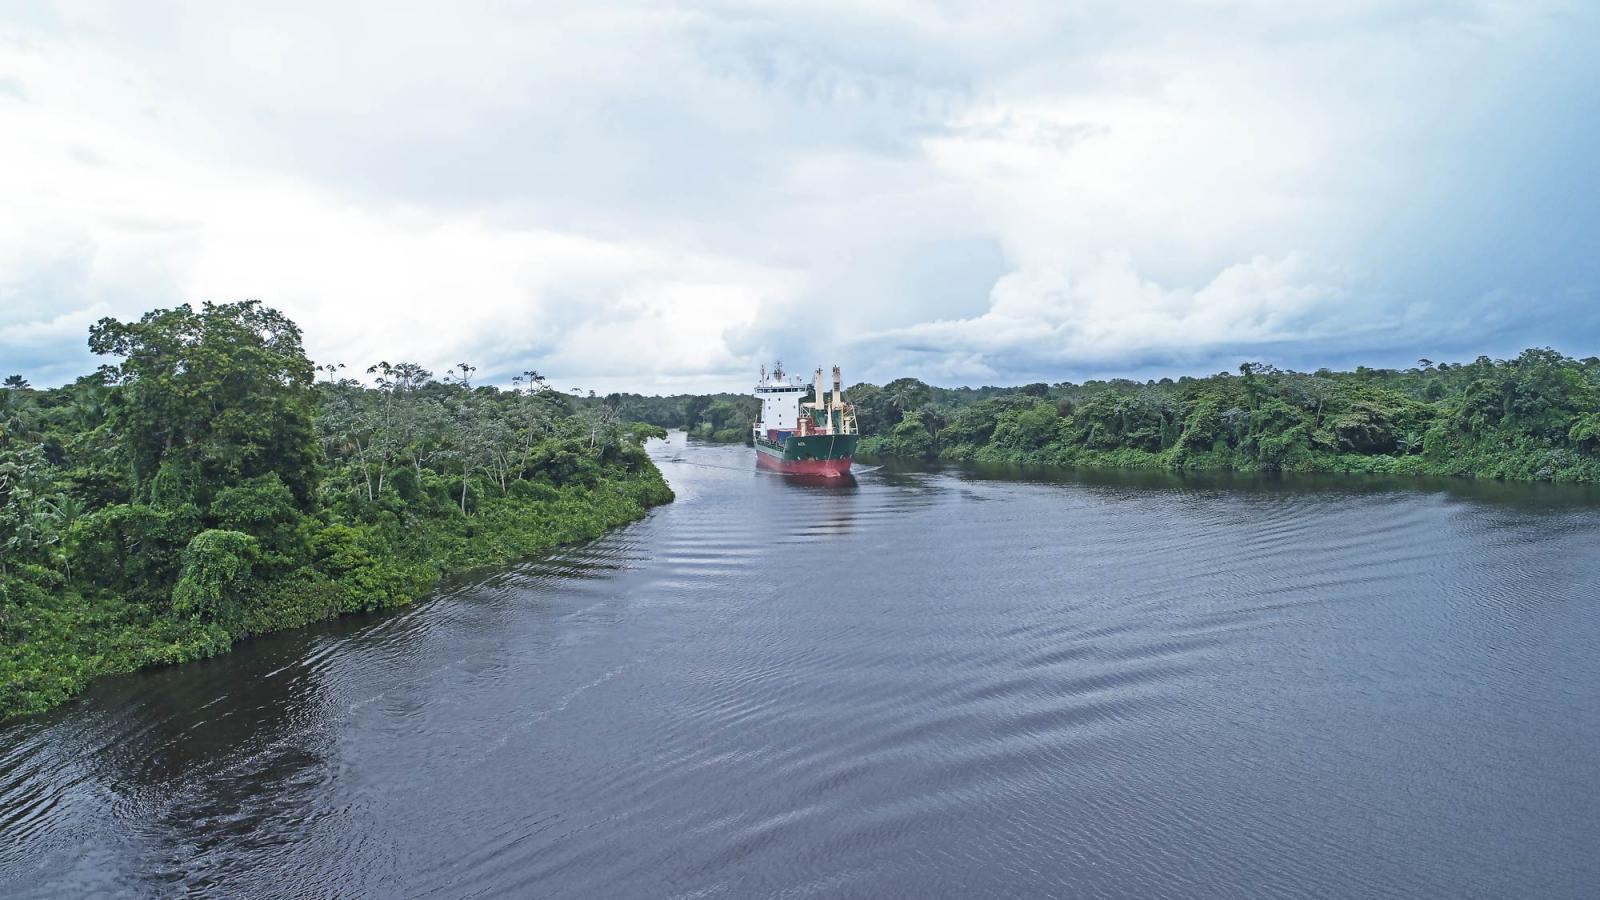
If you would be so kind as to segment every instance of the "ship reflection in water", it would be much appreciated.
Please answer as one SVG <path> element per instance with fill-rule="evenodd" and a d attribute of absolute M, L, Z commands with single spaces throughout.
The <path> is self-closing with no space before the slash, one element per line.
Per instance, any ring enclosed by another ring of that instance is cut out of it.
<path fill-rule="evenodd" d="M 823 489 L 830 492 L 855 489 L 859 486 L 855 474 L 848 472 L 838 475 L 824 475 L 788 472 L 774 472 L 780 476 L 783 482 L 797 487 Z"/>

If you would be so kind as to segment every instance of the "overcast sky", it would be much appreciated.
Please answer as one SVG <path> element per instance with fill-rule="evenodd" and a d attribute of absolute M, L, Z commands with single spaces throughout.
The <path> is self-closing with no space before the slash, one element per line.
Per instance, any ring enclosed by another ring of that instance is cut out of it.
<path fill-rule="evenodd" d="M 569 5 L 337 3 L 0 3 L 0 371 L 55 385 L 94 368 L 85 337 L 92 321 L 187 302 L 259 299 L 297 319 L 317 362 L 419 361 L 436 369 L 469 360 L 491 381 L 537 367 L 561 387 L 662 391 L 747 388 L 760 362 L 780 355 L 797 371 L 838 361 L 851 382 L 911 375 L 948 385 L 1214 372 L 1253 358 L 1304 368 L 1509 354 L 1536 344 L 1583 356 L 1600 353 L 1600 3 L 1505 2 L 871 3 Z"/>

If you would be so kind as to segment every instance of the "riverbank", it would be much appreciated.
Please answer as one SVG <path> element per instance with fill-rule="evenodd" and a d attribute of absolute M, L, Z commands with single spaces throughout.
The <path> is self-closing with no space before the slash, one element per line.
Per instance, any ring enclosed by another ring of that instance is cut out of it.
<path fill-rule="evenodd" d="M 1548 349 L 1530 349 L 1510 360 L 1479 359 L 1458 365 L 1423 361 L 1416 369 L 1292 372 L 1257 363 L 1240 364 L 1240 374 L 1143 382 L 1120 380 L 1010 388 L 944 389 L 903 378 L 882 387 L 858 385 L 849 390 L 865 437 L 859 450 L 863 456 L 1129 469 L 1460 476 L 1508 480 L 1600 483 L 1600 358 L 1572 359 Z"/>
<path fill-rule="evenodd" d="M 99 676 L 214 656 L 243 638 L 348 613 L 381 609 L 413 602 L 446 575 L 507 562 L 635 520 L 673 495 L 642 444 L 664 430 L 620 419 L 605 402 L 555 392 L 534 370 L 512 378 L 510 388 L 473 384 L 474 366 L 460 362 L 441 378 L 414 362 L 380 362 L 366 369 L 367 381 L 339 376 L 343 364 L 315 365 L 304 353 L 299 328 L 287 317 L 254 301 L 154 310 L 134 321 L 103 319 L 89 330 L 89 348 L 116 361 L 61 387 L 35 389 L 18 375 L 0 390 L 0 719 L 33 713 L 61 703 Z"/>
<path fill-rule="evenodd" d="M 1494 452 L 1467 448 L 1434 454 L 1379 455 L 1307 451 L 1270 464 L 1233 450 L 1193 451 L 1179 446 L 1160 452 L 1133 449 L 1097 450 L 1075 447 L 1051 447 L 1034 452 L 987 447 L 958 447 L 939 453 L 936 458 L 951 462 L 971 462 L 1008 465 L 1177 472 L 1213 472 L 1454 477 L 1476 479 L 1600 484 L 1600 459 L 1559 448 L 1527 448 Z M 871 453 L 863 452 L 862 457 L 876 460 L 917 459 L 883 452 L 881 444 Z"/>
<path fill-rule="evenodd" d="M 594 485 L 535 486 L 486 499 L 471 518 L 448 508 L 391 508 L 366 523 L 330 522 L 317 529 L 313 541 L 316 562 L 252 585 L 233 615 L 211 619 L 153 607 L 130 597 L 106 593 L 86 594 L 55 573 L 35 568 L 0 580 L 0 626 L 8 639 L 0 646 L 0 721 L 40 713 L 73 698 L 97 678 L 216 656 L 252 636 L 299 627 L 328 618 L 406 606 L 428 595 L 441 579 L 478 569 L 509 564 L 558 546 L 594 539 L 609 529 L 633 522 L 674 497 L 658 469 L 640 452 L 637 471 L 602 477 Z"/>
<path fill-rule="evenodd" d="M 748 427 L 738 427 L 718 429 L 714 429 L 708 425 L 702 425 L 692 429 L 684 429 L 689 436 L 707 443 L 752 445 L 751 432 Z"/>

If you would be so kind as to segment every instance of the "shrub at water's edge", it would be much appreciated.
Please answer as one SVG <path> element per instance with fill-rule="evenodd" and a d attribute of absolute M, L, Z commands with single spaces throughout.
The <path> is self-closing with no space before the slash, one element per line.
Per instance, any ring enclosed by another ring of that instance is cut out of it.
<path fill-rule="evenodd" d="M 405 605 L 422 596 L 444 575 L 515 561 L 556 545 L 590 539 L 673 497 L 642 445 L 660 427 L 623 424 L 613 403 L 558 394 L 535 372 L 524 373 L 511 391 L 472 385 L 473 368 L 463 364 L 439 381 L 418 365 L 380 363 L 369 369 L 374 388 L 339 376 L 339 366 L 312 367 L 293 323 L 270 309 L 248 302 L 154 311 L 134 323 L 103 319 L 91 332 L 91 348 L 120 361 L 63 389 L 35 390 L 14 376 L 0 393 L 0 719 L 29 714 L 60 704 L 98 676 L 215 655 L 242 638 L 343 614 Z"/>

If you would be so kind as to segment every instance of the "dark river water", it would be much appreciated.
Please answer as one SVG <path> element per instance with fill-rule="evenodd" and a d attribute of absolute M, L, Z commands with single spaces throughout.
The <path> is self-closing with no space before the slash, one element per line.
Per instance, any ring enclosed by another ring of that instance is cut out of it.
<path fill-rule="evenodd" d="M 864 468 L 852 486 L 820 486 L 757 473 L 749 449 L 688 445 L 678 436 L 653 450 L 680 498 L 632 527 L 502 572 L 457 583 L 404 612 L 350 619 L 251 642 L 213 661 L 108 680 L 65 709 L 0 730 L 0 897 L 119 895 L 514 897 L 1597 897 L 1600 889 L 1600 495 L 1537 485 L 917 471 Z"/>

